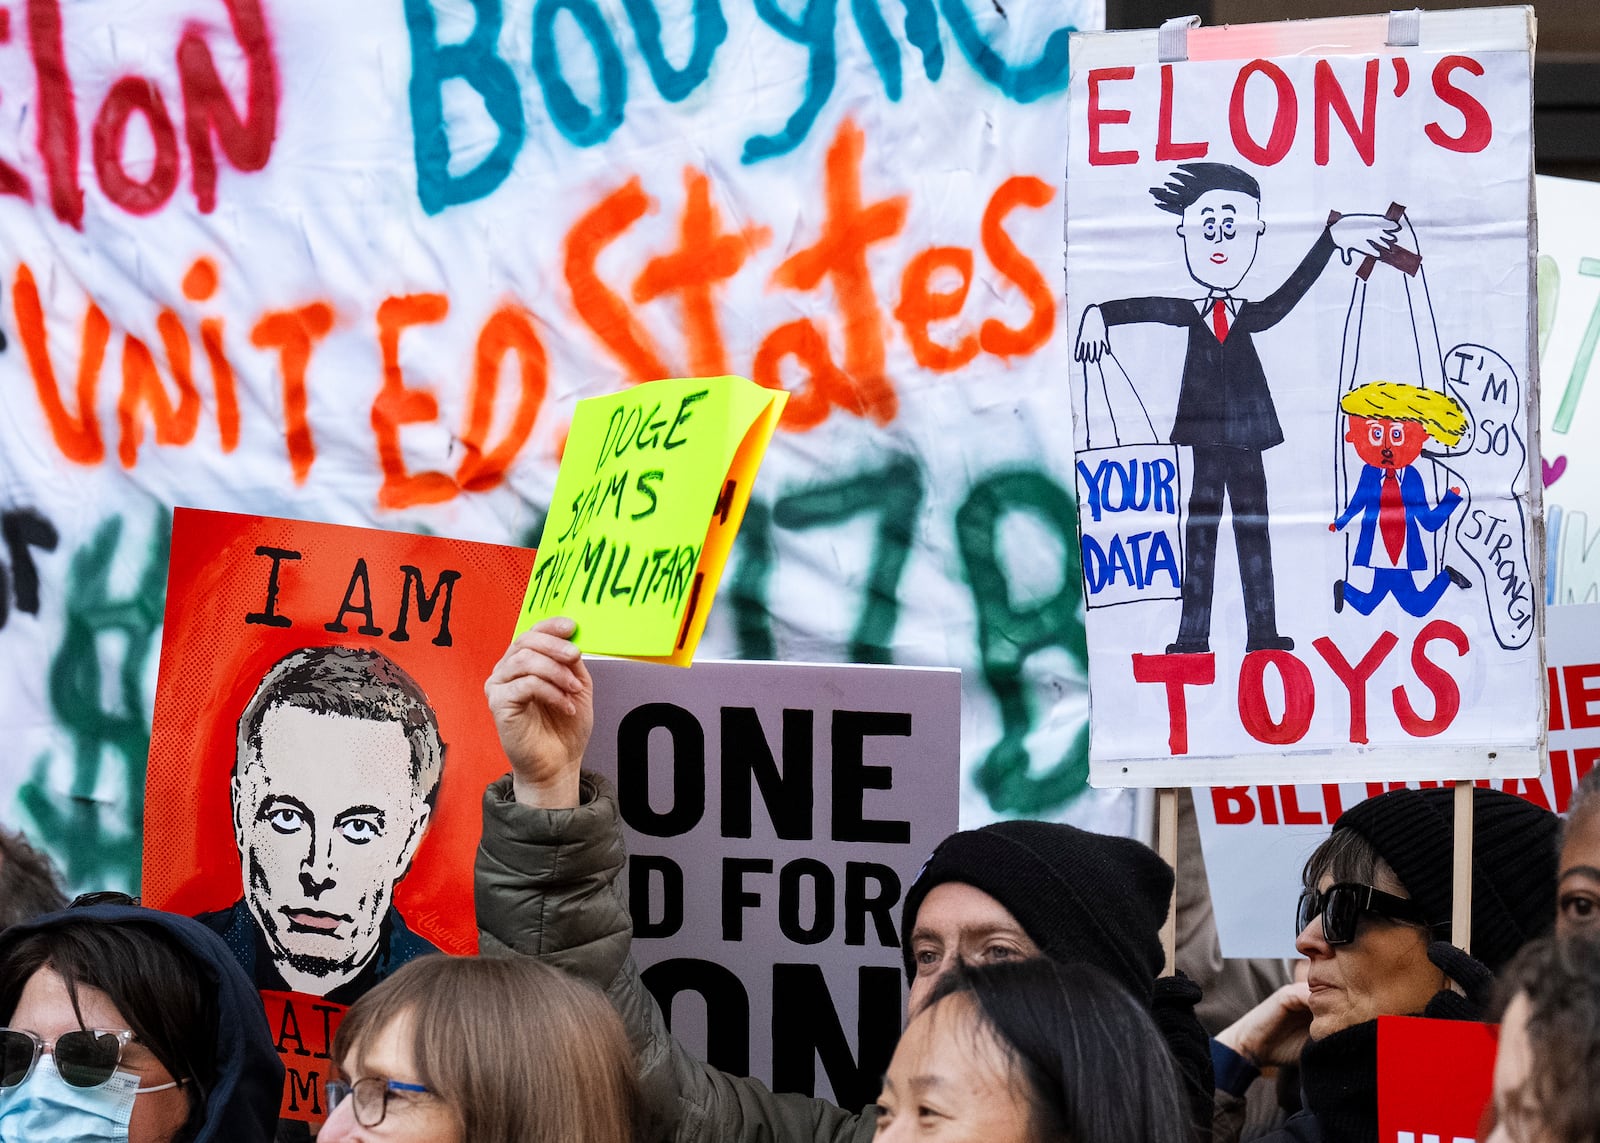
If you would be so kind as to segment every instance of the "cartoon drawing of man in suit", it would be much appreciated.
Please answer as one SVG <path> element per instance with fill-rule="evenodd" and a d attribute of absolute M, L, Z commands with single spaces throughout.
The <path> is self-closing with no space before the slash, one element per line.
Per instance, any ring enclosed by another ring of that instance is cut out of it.
<path fill-rule="evenodd" d="M 1217 541 L 1224 498 L 1230 503 L 1246 618 L 1246 650 L 1290 650 L 1294 641 L 1277 630 L 1263 451 L 1285 440 L 1252 336 L 1280 322 L 1316 282 L 1336 248 L 1348 264 L 1353 256 L 1379 256 L 1392 245 L 1400 225 L 1377 215 L 1344 215 L 1328 225 L 1290 277 L 1267 298 L 1252 302 L 1235 293 L 1254 261 L 1265 224 L 1260 217 L 1260 186 L 1250 174 L 1225 163 L 1189 163 L 1178 166 L 1164 185 L 1149 189 L 1158 207 L 1182 218 L 1175 231 L 1182 240 L 1189 275 L 1208 292 L 1200 298 L 1133 297 L 1089 306 L 1083 316 L 1074 353 L 1079 361 L 1097 361 L 1110 350 L 1108 326 L 1150 321 L 1188 329 L 1188 343 L 1170 442 L 1193 449 L 1193 484 L 1188 501 L 1180 625 L 1176 641 L 1166 647 L 1168 654 L 1208 653 Z"/>
<path fill-rule="evenodd" d="M 1413 618 L 1429 614 L 1451 582 L 1464 589 L 1472 585 L 1461 572 L 1447 565 L 1419 589 L 1413 575 L 1430 564 L 1420 531 L 1438 532 L 1462 501 L 1459 488 L 1451 487 L 1435 506 L 1429 507 L 1423 478 L 1413 467 L 1428 439 L 1437 439 L 1448 448 L 1457 444 L 1467 428 L 1467 419 L 1458 402 L 1447 394 L 1406 384 L 1375 381 L 1348 392 L 1339 405 L 1348 418 L 1345 438 L 1365 464 L 1349 504 L 1328 529 L 1339 531 L 1360 515 L 1361 525 L 1353 565 L 1373 569 L 1372 588 L 1364 591 L 1341 579 L 1333 587 L 1336 613 L 1347 603 L 1362 615 L 1371 615 L 1386 594 Z"/>

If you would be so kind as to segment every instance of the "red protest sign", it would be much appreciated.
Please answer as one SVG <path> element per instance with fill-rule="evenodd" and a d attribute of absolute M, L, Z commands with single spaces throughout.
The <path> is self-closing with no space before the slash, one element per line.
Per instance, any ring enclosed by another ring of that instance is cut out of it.
<path fill-rule="evenodd" d="M 1396 1143 L 1470 1143 L 1477 1138 L 1481 1115 L 1491 1096 L 1498 1026 L 1471 1022 L 1404 1017 L 1380 1017 L 1378 1033 L 1378 1075 L 1379 1139 Z"/>
<path fill-rule="evenodd" d="M 263 989 L 260 994 L 273 1035 L 285 1067 L 285 1085 L 280 1107 L 280 1119 L 321 1124 L 327 1115 L 324 1084 L 336 1075 L 331 1053 L 335 1033 L 347 1010 L 347 1006 L 299 993 Z"/>
<path fill-rule="evenodd" d="M 165 624 L 146 782 L 143 894 L 146 905 L 192 915 L 222 936 L 261 992 L 286 1075 L 282 1118 L 320 1122 L 331 1037 L 345 1008 L 400 965 L 425 953 L 471 954 L 478 948 L 471 887 L 484 787 L 507 768 L 481 686 L 503 649 L 534 559 L 530 550 L 380 530 L 179 508 L 174 516 Z"/>

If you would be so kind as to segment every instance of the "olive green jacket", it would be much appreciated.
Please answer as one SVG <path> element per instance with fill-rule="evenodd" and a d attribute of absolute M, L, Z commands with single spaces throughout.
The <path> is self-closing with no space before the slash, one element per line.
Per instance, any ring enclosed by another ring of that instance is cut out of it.
<path fill-rule="evenodd" d="M 584 773 L 579 807 L 565 810 L 540 810 L 515 803 L 509 775 L 487 787 L 483 805 L 483 833 L 475 864 L 475 903 L 482 955 L 524 954 L 538 958 L 601 987 L 623 1020 L 638 1059 L 650 1138 L 678 1143 L 862 1143 L 875 1133 L 875 1119 L 870 1113 L 852 1113 L 818 1098 L 773 1092 L 758 1081 L 726 1074 L 697 1060 L 673 1039 L 631 956 L 631 920 L 620 878 L 626 859 L 614 790 L 605 777 Z"/>

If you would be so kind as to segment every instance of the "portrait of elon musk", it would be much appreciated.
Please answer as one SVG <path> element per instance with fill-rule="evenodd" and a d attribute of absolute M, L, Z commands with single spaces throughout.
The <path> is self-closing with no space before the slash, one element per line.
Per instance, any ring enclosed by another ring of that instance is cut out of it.
<path fill-rule="evenodd" d="M 294 991 L 348 1004 L 405 962 L 438 949 L 408 928 L 393 903 L 395 888 L 408 871 L 431 817 L 443 770 L 445 746 L 427 696 L 412 677 L 379 651 L 335 646 L 302 647 L 282 657 L 264 674 L 238 719 L 230 792 L 234 832 L 241 864 L 243 895 L 232 907 L 197 918 L 222 936 L 260 989 Z"/>

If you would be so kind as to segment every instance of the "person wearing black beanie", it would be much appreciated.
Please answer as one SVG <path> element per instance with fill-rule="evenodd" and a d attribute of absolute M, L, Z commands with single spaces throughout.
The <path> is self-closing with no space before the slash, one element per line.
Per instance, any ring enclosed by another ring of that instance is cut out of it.
<path fill-rule="evenodd" d="M 1395 790 L 1365 801 L 1345 812 L 1305 865 L 1296 947 L 1309 960 L 1308 989 L 1291 1005 L 1279 993 L 1218 1036 L 1218 1073 L 1233 1075 L 1294 1058 L 1287 1046 L 1304 1038 L 1300 1055 L 1304 1109 L 1262 1140 L 1272 1143 L 1377 1143 L 1377 1017 L 1385 1015 L 1420 1015 L 1449 1019 L 1481 1019 L 1489 1001 L 1493 976 L 1523 945 L 1550 929 L 1555 912 L 1557 816 L 1518 797 L 1474 787 L 1471 956 L 1449 943 L 1454 849 L 1453 789 Z"/>
<path fill-rule="evenodd" d="M 931 890 L 951 882 L 969 885 L 994 898 L 1020 925 L 1041 954 L 1059 962 L 1086 961 L 1107 972 L 1137 998 L 1148 1004 L 1164 961 L 1158 930 L 1166 919 L 1175 874 L 1152 849 L 1134 840 L 1092 833 L 1064 824 L 1014 820 L 953 834 L 939 844 L 905 894 L 901 929 L 903 957 L 912 991 L 911 1008 L 918 1008 L 919 979 L 944 972 L 949 963 L 925 966 L 938 972 L 927 973 L 915 954 L 919 913 Z"/>
<path fill-rule="evenodd" d="M 957 963 L 1042 955 L 1062 964 L 1087 963 L 1107 973 L 1149 1010 L 1169 1046 L 1184 1085 L 1197 1139 L 1210 1139 L 1214 1085 L 1209 1040 L 1194 1014 L 1201 990 L 1184 976 L 1161 978 L 1164 960 L 1159 933 L 1168 913 L 1174 881 L 1174 871 L 1149 847 L 1130 839 L 1093 833 L 1065 824 L 1014 819 L 954 834 L 939 844 L 905 895 L 901 927 L 902 949 L 910 991 L 908 1009 L 915 1015 L 936 983 Z"/>
<path fill-rule="evenodd" d="M 1522 798 L 1490 789 L 1474 788 L 1474 804 L 1471 953 L 1492 972 L 1498 972 L 1525 944 L 1551 929 L 1555 909 L 1556 845 L 1560 822 L 1555 814 Z M 1394 790 L 1356 805 L 1339 818 L 1334 829 L 1350 829 L 1363 836 L 1429 916 L 1448 922 L 1451 914 L 1454 855 L 1454 790 L 1449 788 Z"/>

